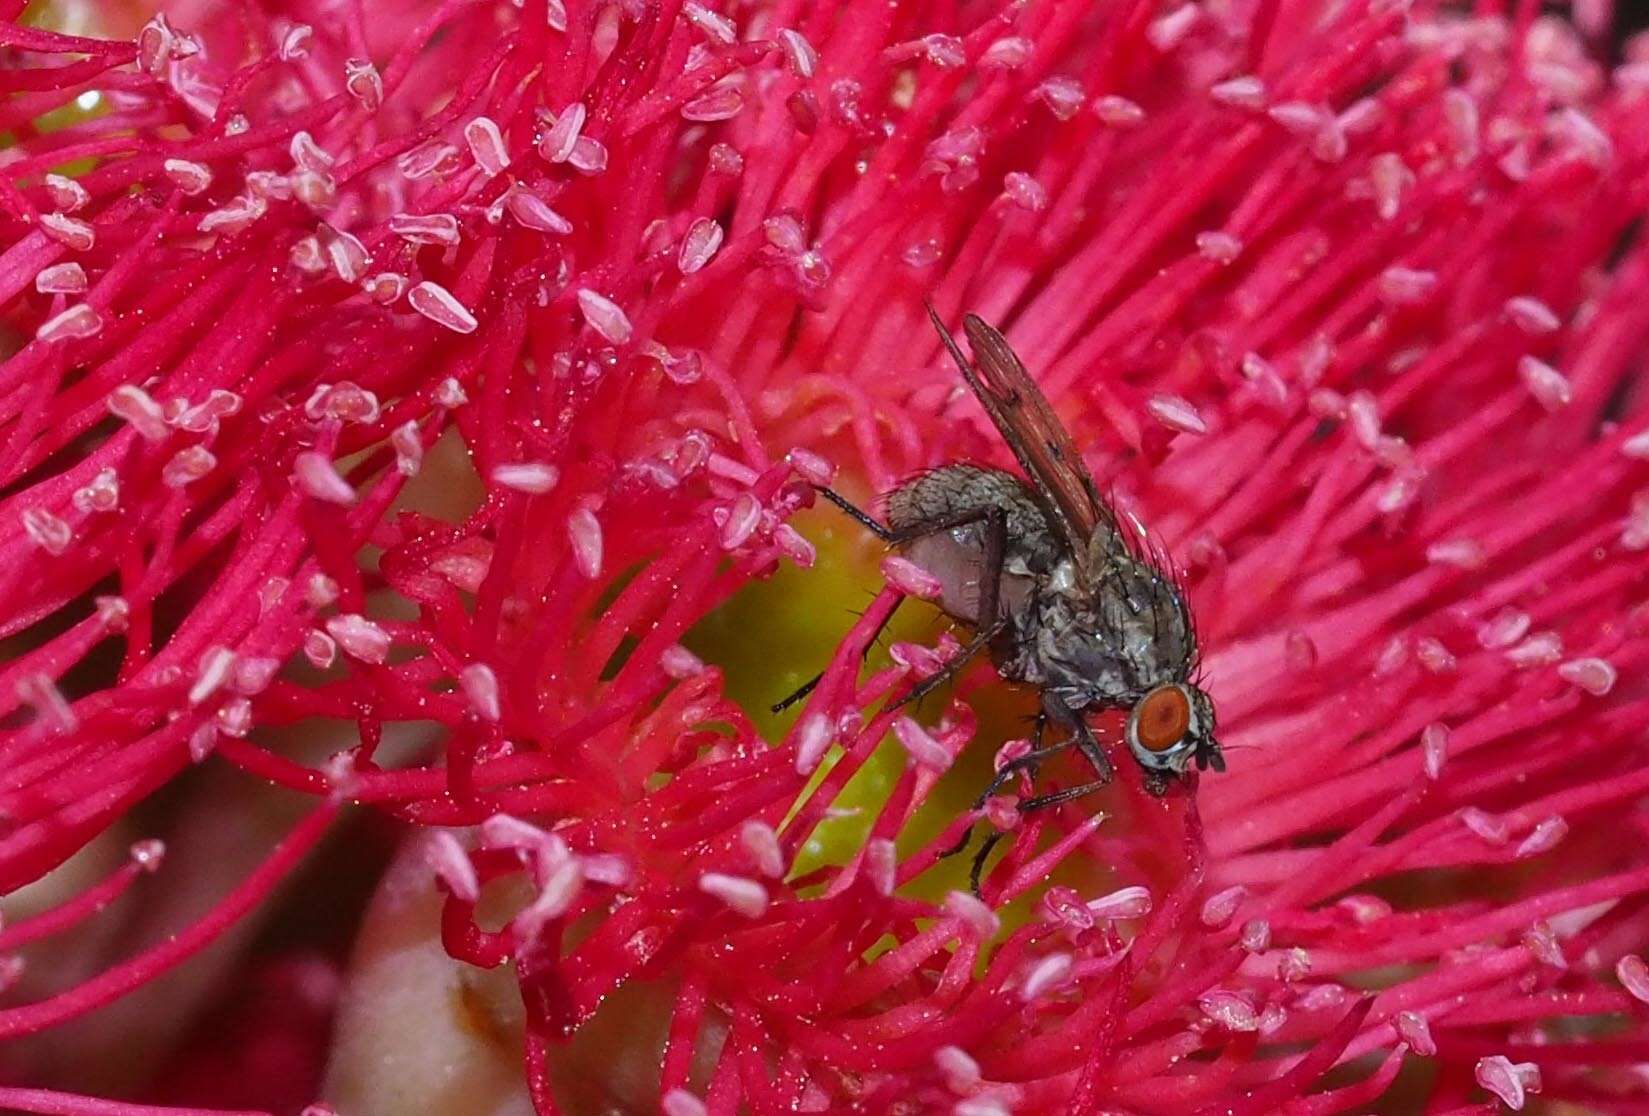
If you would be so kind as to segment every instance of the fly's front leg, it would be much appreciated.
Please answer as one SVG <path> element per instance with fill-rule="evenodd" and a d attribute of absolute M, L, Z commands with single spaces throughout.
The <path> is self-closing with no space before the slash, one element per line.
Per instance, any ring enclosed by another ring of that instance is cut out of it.
<path fill-rule="evenodd" d="M 984 868 L 990 854 L 996 845 L 1005 838 L 1006 834 L 1000 830 L 990 834 L 985 840 L 973 859 L 970 870 L 970 879 L 971 891 L 976 898 L 982 898 L 981 891 L 981 884 Z"/>
<path fill-rule="evenodd" d="M 1074 746 L 1074 741 L 1065 741 L 1048 747 L 1033 750 L 1005 763 L 982 793 L 977 797 L 974 808 L 979 809 L 1005 785 L 1021 772 L 1029 771 L 1033 778 L 1041 762 L 1065 751 Z"/>
<path fill-rule="evenodd" d="M 1047 794 L 1026 799 L 1019 804 L 1019 811 L 1023 814 L 1059 805 L 1080 798 L 1104 788 L 1110 784 L 1109 778 L 1089 782 Z"/>
<path fill-rule="evenodd" d="M 974 811 L 980 811 L 1002 786 L 1022 772 L 1029 772 L 1033 777 L 1041 762 L 1070 748 L 1072 743 L 1067 741 L 1044 748 L 1041 744 L 1046 717 L 1045 713 L 1039 712 L 1036 719 L 1035 746 L 1028 752 L 1004 763 L 991 782 L 976 799 L 973 806 Z M 974 826 L 970 824 L 956 844 L 938 855 L 940 860 L 961 853 L 970 843 Z M 987 842 L 985 853 L 999 840 L 1002 835 L 998 834 Z M 977 877 L 978 868 L 977 863 L 974 871 Z"/>
<path fill-rule="evenodd" d="M 1089 762 L 1095 772 L 1097 786 L 1102 786 L 1110 782 L 1114 773 L 1111 763 L 1080 712 L 1070 710 L 1062 701 L 1050 694 L 1045 694 L 1044 705 L 1051 718 L 1072 730 L 1071 742 Z"/>
<path fill-rule="evenodd" d="M 1055 720 L 1064 722 L 1073 732 L 1067 745 L 1076 747 L 1093 767 L 1096 778 L 1080 785 L 1023 800 L 1019 805 L 1020 813 L 1027 813 L 1063 804 L 1104 788 L 1111 783 L 1114 773 L 1111 763 L 1080 713 L 1072 711 L 1050 695 L 1045 702 Z"/>

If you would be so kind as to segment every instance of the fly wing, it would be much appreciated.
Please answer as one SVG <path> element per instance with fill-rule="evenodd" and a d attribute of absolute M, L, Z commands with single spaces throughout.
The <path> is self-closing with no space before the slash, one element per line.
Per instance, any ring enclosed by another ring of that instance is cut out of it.
<path fill-rule="evenodd" d="M 963 323 L 976 359 L 969 363 L 931 305 L 928 312 L 968 384 L 986 410 L 1032 481 L 1051 523 L 1073 555 L 1084 556 L 1097 526 L 1102 523 L 1117 531 L 1115 518 L 1101 497 L 1074 443 L 1024 366 L 1001 333 L 976 315 L 968 314 Z"/>

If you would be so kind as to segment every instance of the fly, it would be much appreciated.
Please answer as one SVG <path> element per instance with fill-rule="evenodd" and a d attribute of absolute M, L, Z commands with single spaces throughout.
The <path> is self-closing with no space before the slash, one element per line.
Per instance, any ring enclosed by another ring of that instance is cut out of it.
<path fill-rule="evenodd" d="M 1038 747 L 1005 765 L 979 799 L 980 805 L 1020 771 L 1034 771 L 1042 760 L 1075 747 L 1093 768 L 1091 781 L 1022 801 L 1021 811 L 1056 805 L 1088 794 L 1111 782 L 1112 766 L 1085 720 L 1089 712 L 1128 710 L 1126 741 L 1151 793 L 1161 794 L 1192 766 L 1224 771 L 1211 699 L 1193 680 L 1199 655 L 1196 634 L 1184 592 L 1137 530 L 1123 524 L 1098 490 L 1069 435 L 1002 334 L 973 313 L 963 319 L 974 360 L 970 361 L 930 305 L 928 313 L 963 376 L 1024 470 L 1024 478 L 1002 469 L 960 463 L 937 467 L 904 483 L 885 496 L 885 525 L 827 487 L 820 494 L 941 581 L 940 608 L 976 633 L 960 652 L 902 699 L 913 702 L 942 685 L 979 654 L 988 651 L 1002 678 L 1040 688 Z M 1065 740 L 1042 747 L 1041 728 L 1044 721 L 1066 731 Z M 779 706 L 788 705 L 813 688 L 811 683 Z"/>

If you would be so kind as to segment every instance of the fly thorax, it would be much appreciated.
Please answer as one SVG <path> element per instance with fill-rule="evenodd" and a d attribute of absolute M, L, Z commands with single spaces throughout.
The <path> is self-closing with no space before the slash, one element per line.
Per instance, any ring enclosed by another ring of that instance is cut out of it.
<path fill-rule="evenodd" d="M 1124 558 L 1114 560 L 1098 580 L 1094 594 L 1094 627 L 1124 663 L 1136 692 L 1143 692 L 1163 682 L 1183 680 L 1190 666 L 1192 639 L 1188 612 L 1176 586 L 1152 567 Z"/>
<path fill-rule="evenodd" d="M 1077 583 L 1076 569 L 1072 561 L 1067 557 L 1057 562 L 1049 574 L 1045 588 L 1046 592 L 1057 597 L 1068 598 L 1075 594 Z"/>
<path fill-rule="evenodd" d="M 1058 695 L 1068 708 L 1081 709 L 1096 705 L 1119 705 L 1128 703 L 1139 691 L 1134 666 L 1106 637 L 1092 603 L 1078 594 L 1045 592 L 1039 599 L 1034 639 L 1035 655 L 1044 686 Z"/>

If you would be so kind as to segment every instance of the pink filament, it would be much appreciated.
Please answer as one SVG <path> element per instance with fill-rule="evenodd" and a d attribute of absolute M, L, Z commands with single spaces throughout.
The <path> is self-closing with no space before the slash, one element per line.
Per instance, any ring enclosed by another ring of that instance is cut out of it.
<path fill-rule="evenodd" d="M 527 1088 L 540 1113 L 556 1111 L 549 1052 L 627 981 L 663 971 L 681 981 L 662 1058 L 664 1090 L 686 1087 L 712 1011 L 727 1027 L 702 1098 L 713 1114 L 830 1103 L 954 1105 L 934 1053 L 954 1046 L 1030 1110 L 1327 1111 L 1371 1105 L 1398 1071 L 1396 1013 L 1422 1010 L 1438 1042 L 1437 1106 L 1455 1104 L 1477 1056 L 1545 1058 L 1545 1098 L 1586 1100 L 1589 1071 L 1642 1044 L 1614 965 L 1649 933 L 1642 834 L 1626 808 L 1645 792 L 1642 437 L 1649 284 L 1642 91 L 1596 72 L 1563 24 L 1485 10 L 1466 25 L 1426 0 L 1412 7 L 1261 2 L 1238 28 L 1189 6 L 779 4 L 760 10 L 609 8 L 599 35 L 578 3 L 558 31 L 544 0 L 383 8 L 387 50 L 353 17 L 311 30 L 311 62 L 281 87 L 282 60 L 207 20 L 192 94 L 130 67 L 136 48 L 0 23 L 0 43 L 19 52 L 5 127 L 18 137 L 0 199 L 0 295 L 22 346 L 0 366 L 0 629 L 21 647 L 1 672 L 0 882 L 13 889 L 44 874 L 198 759 L 196 754 L 324 802 L 239 888 L 174 938 L 40 1003 L 0 1010 L 0 1035 L 32 1033 L 87 1013 L 171 969 L 258 905 L 349 801 L 415 825 L 478 825 L 503 812 L 553 827 L 584 875 L 532 935 L 478 927 L 472 902 L 448 897 L 442 939 L 462 961 L 492 967 L 523 947 Z M 897 561 L 788 732 L 767 740 L 711 653 L 679 651 L 702 619 L 782 562 L 804 562 L 812 481 L 876 487 L 957 458 L 1011 464 L 924 324 L 923 296 L 950 322 L 971 310 L 1002 326 L 1075 435 L 1102 487 L 1188 586 L 1232 770 L 1152 799 L 1111 723 L 1095 720 L 1119 774 L 1102 796 L 1024 819 L 982 888 L 993 905 L 1033 894 L 1056 868 L 1095 883 L 1076 900 L 1144 887 L 1155 909 L 1090 923 L 950 918 L 911 889 L 975 818 L 917 838 L 942 769 L 983 742 L 965 705 L 900 724 L 901 669 L 860 676 L 861 656 L 902 595 L 934 587 Z M 867 820 L 873 850 L 750 890 L 751 823 L 793 864 L 897 723 L 915 756 Z M 486 494 L 452 521 L 392 509 L 417 458 L 453 431 Z M 256 694 L 194 685 L 206 653 L 284 662 L 329 630 L 343 651 L 318 679 L 281 673 Z M 253 732 L 325 717 L 355 721 L 363 744 L 323 767 L 306 766 Z M 48 937 L 100 911 L 135 880 L 133 865 L 0 936 L 0 949 Z M 100 327 L 33 339 L 70 305 L 34 279 L 72 261 Z M 386 726 L 435 723 L 438 755 L 389 771 L 375 755 Z M 146 1108 L 10 1089 L 13 1108 L 113 1116 Z M 109 91 L 109 113 L 42 133 L 31 121 L 89 88 Z M 1628 1037 L 1525 1045 L 1511 1039 L 1573 1015 Z M 351 383 L 385 404 L 345 414 L 304 410 L 319 385 Z M 1253 1032 L 1207 1027 L 1197 1004 L 1214 991 L 1252 1010 Z M 1370 1003 L 1342 987 L 1385 965 L 1414 966 Z M 107 469 L 119 475 L 118 515 L 74 502 Z M 1427 885 L 1402 914 L 1368 896 L 1404 876 Z M 485 880 L 523 870 L 518 861 L 449 847 Z M 1022 1000 L 1024 973 L 1068 955 L 1069 976 Z M 75 191 L 34 182 L 71 159 L 96 160 Z M 1559 971 L 1523 943 L 1541 920 L 1569 965 Z M 1447 727 L 1447 764 L 1425 778 L 1427 728 Z M 1241 917 L 1200 919 L 1211 898 L 1242 887 Z M 120 660 L 92 685 L 77 681 L 107 642 Z M 173 424 L 219 391 L 240 408 Z M 1493 901 L 1457 885 L 1462 869 L 1494 883 Z"/>

